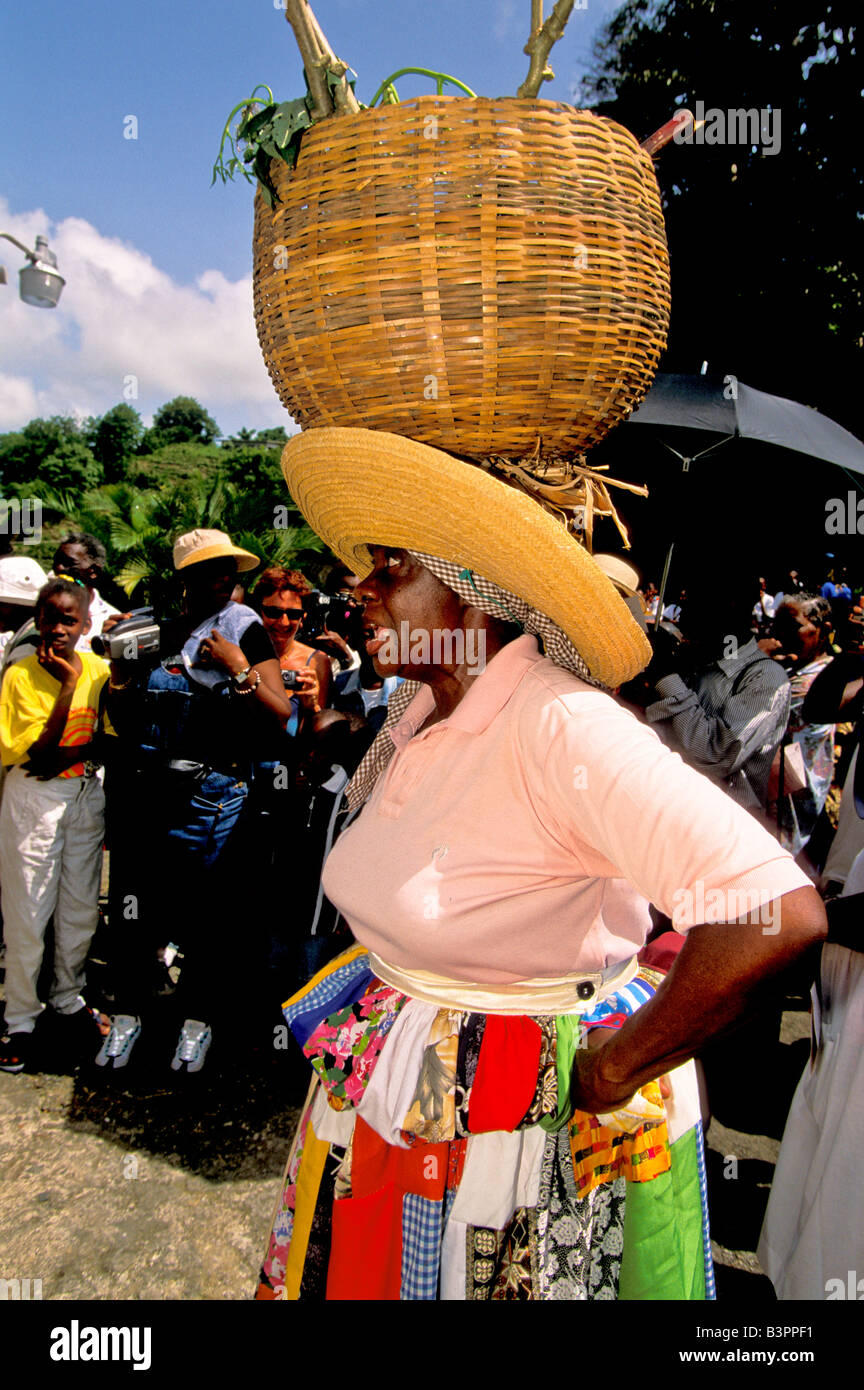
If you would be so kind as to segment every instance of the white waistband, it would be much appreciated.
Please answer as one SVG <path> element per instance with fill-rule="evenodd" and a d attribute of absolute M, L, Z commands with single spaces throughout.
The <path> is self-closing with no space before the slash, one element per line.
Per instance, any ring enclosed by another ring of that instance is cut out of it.
<path fill-rule="evenodd" d="M 556 977 L 541 977 L 507 984 L 493 985 L 454 980 L 424 971 L 415 971 L 392 965 L 369 951 L 369 964 L 374 974 L 387 984 L 420 1001 L 460 1011 L 509 1015 L 538 1015 L 577 1014 L 589 1012 L 599 1002 L 632 980 L 638 969 L 638 959 L 634 957 L 595 973 L 577 973 Z"/>

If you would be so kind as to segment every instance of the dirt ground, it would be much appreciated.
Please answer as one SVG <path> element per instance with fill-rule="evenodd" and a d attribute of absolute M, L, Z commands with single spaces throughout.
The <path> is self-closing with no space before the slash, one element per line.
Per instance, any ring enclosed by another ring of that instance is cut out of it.
<path fill-rule="evenodd" d="M 57 1066 L 57 1041 L 45 1023 L 38 1071 L 0 1076 L 0 1158 L 5 1216 L 0 1234 L 0 1279 L 41 1279 L 43 1300 L 243 1300 L 251 1298 L 295 1120 L 307 1086 L 307 1067 L 295 1049 L 277 1049 L 262 1030 L 260 1046 L 239 1056 L 216 1038 L 205 1069 L 198 1077 L 174 1076 L 169 1067 L 174 1034 L 158 1027 L 140 1040 L 128 1071 L 108 1075 L 86 1064 Z M 715 1118 L 708 1135 L 709 1188 L 719 1298 L 773 1299 L 772 1286 L 760 1271 L 755 1250 L 778 1147 L 776 1139 L 722 1127 Z M 783 1017 L 786 1042 L 807 1035 L 806 1013 L 794 1012 Z"/>
<path fill-rule="evenodd" d="M 181 1300 L 244 1299 L 252 1295 L 297 1110 L 305 1091 L 305 1070 L 288 1062 L 286 1053 L 258 1053 L 232 1065 L 220 1064 L 214 1041 L 207 1076 L 176 1078 L 168 1067 L 173 1040 L 164 1039 L 160 1057 L 126 1074 L 107 1075 L 82 1066 L 70 1075 L 50 1070 L 12 1075 L 0 1073 L 0 1142 L 5 1214 L 0 1237 L 0 1278 L 42 1279 L 42 1299 L 138 1299 Z"/>

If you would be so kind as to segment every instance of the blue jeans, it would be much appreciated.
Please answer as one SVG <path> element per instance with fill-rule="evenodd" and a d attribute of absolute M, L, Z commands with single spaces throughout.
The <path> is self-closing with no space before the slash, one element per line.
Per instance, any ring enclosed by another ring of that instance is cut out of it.
<path fill-rule="evenodd" d="M 180 874 L 193 873 L 196 868 L 210 869 L 221 856 L 242 814 L 248 795 L 248 783 L 218 772 L 210 772 L 204 780 L 168 795 L 166 809 L 169 822 L 167 851 L 169 864 L 176 864 Z M 167 773 L 167 778 L 176 778 L 179 774 Z"/>

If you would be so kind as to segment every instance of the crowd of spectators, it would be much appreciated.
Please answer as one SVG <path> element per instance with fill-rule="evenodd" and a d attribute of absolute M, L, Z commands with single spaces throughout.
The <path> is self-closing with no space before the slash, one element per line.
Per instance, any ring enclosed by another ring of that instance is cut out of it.
<path fill-rule="evenodd" d="M 366 657 L 362 613 L 344 567 L 335 567 L 322 594 L 296 569 L 270 568 L 255 576 L 259 561 L 219 531 L 198 530 L 176 540 L 173 559 L 179 580 L 177 610 L 157 623 L 150 614 L 121 614 L 100 595 L 106 552 L 92 536 L 72 534 L 58 547 L 49 579 L 30 560 L 11 555 L 0 558 L 0 598 L 7 627 L 0 715 L 0 748 L 6 773 L 0 825 L 0 872 L 6 956 L 6 1009 L 0 1068 L 15 1072 L 27 1067 L 44 1005 L 69 1024 L 67 1035 L 105 1071 L 125 1068 L 156 1011 L 174 1013 L 178 1041 L 165 1066 L 191 1073 L 203 1069 L 217 1020 L 228 1052 L 237 1045 L 236 990 L 225 990 L 226 963 L 240 934 L 248 986 L 278 1003 L 330 951 L 340 922 L 319 892 L 322 861 L 346 814 L 341 792 L 380 725 L 397 678 L 380 676 Z M 107 908 L 102 917 L 108 979 L 97 999 L 87 994 L 85 964 L 99 921 L 104 845 L 107 849 Z M 54 960 L 44 959 L 49 938 Z"/>
<path fill-rule="evenodd" d="M 172 1071 L 201 1072 L 215 1034 L 228 1057 L 240 1042 L 237 990 L 279 1002 L 346 943 L 346 929 L 320 887 L 323 862 L 349 817 L 344 788 L 380 728 L 400 678 L 367 652 L 378 648 L 346 568 L 334 564 L 320 590 L 295 568 L 267 568 L 219 531 L 199 530 L 178 538 L 173 551 L 179 584 L 176 612 L 122 614 L 102 596 L 106 551 L 92 536 L 70 533 L 58 547 L 48 576 L 27 556 L 0 556 L 0 750 L 3 764 L 0 863 L 5 950 L 5 1035 L 0 1043 L 0 1069 L 19 1072 L 32 1063 L 34 1036 L 47 1007 L 55 1014 L 67 1043 L 104 1076 L 127 1066 L 157 1011 L 174 1017 L 176 1044 L 161 1060 Z M 857 754 L 864 696 L 864 627 L 859 594 L 838 570 L 810 589 L 794 569 L 776 586 L 755 574 L 716 581 L 695 577 L 660 614 L 658 589 L 613 557 L 599 557 L 653 644 L 649 667 L 615 694 L 674 750 L 770 828 L 829 898 L 844 903 L 845 935 L 832 945 L 831 967 L 848 944 L 849 905 L 864 898 L 864 763 Z M 722 1112 L 729 1078 L 737 1100 L 747 1091 L 740 1075 L 771 1076 L 770 1044 L 776 1046 L 779 1015 L 756 1025 L 763 1068 L 753 1064 L 754 1034 L 706 1050 L 707 1104 Z M 667 967 L 682 943 L 673 921 L 658 916 L 645 959 Z M 808 1296 L 773 1248 L 786 1237 L 776 1210 L 763 1260 L 776 1265 L 778 1285 Z M 94 935 L 101 924 L 108 970 L 96 997 L 87 991 L 85 971 Z M 776 1087 L 785 1116 L 793 1088 Z M 234 947 L 242 939 L 245 980 Z"/>

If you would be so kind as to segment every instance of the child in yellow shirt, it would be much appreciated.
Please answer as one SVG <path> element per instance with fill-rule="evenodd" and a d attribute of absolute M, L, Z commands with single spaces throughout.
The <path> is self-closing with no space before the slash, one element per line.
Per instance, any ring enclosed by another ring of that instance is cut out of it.
<path fill-rule="evenodd" d="M 0 1070 L 23 1071 L 35 1023 L 43 1007 L 36 992 L 48 922 L 54 916 L 54 978 L 48 1001 L 60 1015 L 75 1015 L 87 1007 L 81 995 L 86 957 L 98 920 L 98 899 L 104 831 L 104 795 L 94 764 L 101 692 L 109 674 L 109 664 L 89 652 L 76 652 L 76 643 L 88 627 L 88 591 L 82 586 L 59 577 L 44 584 L 37 598 L 35 616 L 40 636 L 37 652 L 10 666 L 5 675 L 0 696 L 0 755 L 7 770 L 0 814 L 0 870 L 6 950 L 6 1035 L 0 1041 Z"/>

